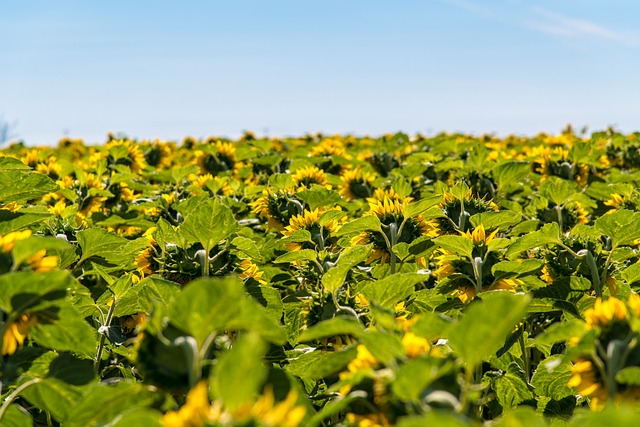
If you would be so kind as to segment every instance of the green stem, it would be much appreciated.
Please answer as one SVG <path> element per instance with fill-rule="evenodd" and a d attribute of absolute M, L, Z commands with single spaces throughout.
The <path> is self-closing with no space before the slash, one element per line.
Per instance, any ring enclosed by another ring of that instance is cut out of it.
<path fill-rule="evenodd" d="M 19 395 L 23 391 L 27 388 L 33 385 L 42 381 L 40 378 L 34 378 L 19 386 L 6 398 L 4 402 L 0 408 L 0 423 L 1 423 L 5 413 L 8 408 L 11 404 Z"/>
<path fill-rule="evenodd" d="M 389 247 L 390 257 L 390 274 L 394 274 L 396 271 L 396 261 L 397 261 L 395 253 L 393 251 L 393 247 L 397 244 L 398 234 L 398 229 L 396 223 L 392 222 L 389 226 L 390 236 L 390 243 Z"/>
<path fill-rule="evenodd" d="M 117 303 L 117 299 L 114 296 L 112 305 L 110 307 L 104 324 L 100 327 L 99 331 L 101 335 L 98 347 L 96 356 L 94 362 L 94 372 L 96 376 L 99 376 L 99 370 L 106 337 L 106 335 L 110 326 Z"/>
<path fill-rule="evenodd" d="M 523 360 L 524 367 L 526 375 L 527 381 L 528 383 L 530 379 L 530 373 L 531 367 L 529 349 L 526 348 L 524 337 L 525 329 L 524 331 L 524 324 L 522 327 L 522 333 L 520 334 L 519 341 L 521 349 Z"/>

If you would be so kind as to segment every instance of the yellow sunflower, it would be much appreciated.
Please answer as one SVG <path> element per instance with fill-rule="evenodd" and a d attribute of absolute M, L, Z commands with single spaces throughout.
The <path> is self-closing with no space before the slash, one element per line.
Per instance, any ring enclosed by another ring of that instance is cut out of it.
<path fill-rule="evenodd" d="M 115 139 L 108 142 L 105 146 L 108 153 L 108 161 L 110 165 L 124 165 L 129 167 L 133 173 L 138 173 L 146 167 L 146 159 L 140 147 L 133 141 L 122 139 Z"/>
<path fill-rule="evenodd" d="M 307 166 L 297 170 L 296 172 L 292 174 L 293 181 L 294 181 L 298 189 L 305 189 L 311 187 L 312 184 L 316 184 L 331 190 L 332 186 L 328 184 L 327 177 L 324 171 L 315 166 Z"/>
<path fill-rule="evenodd" d="M 421 215 L 409 218 L 405 218 L 404 213 L 404 207 L 410 202 L 410 198 L 400 199 L 385 197 L 381 200 L 370 201 L 369 206 L 370 210 L 364 216 L 376 216 L 380 221 L 383 229 L 384 235 L 376 231 L 365 231 L 354 237 L 351 241 L 353 245 L 359 245 L 373 243 L 373 250 L 366 262 L 370 263 L 378 258 L 383 265 L 390 259 L 389 244 L 393 240 L 392 231 L 392 227 L 396 231 L 395 243 L 410 243 L 422 236 L 438 237 L 439 233 L 437 225 L 434 221 L 428 221 Z"/>
<path fill-rule="evenodd" d="M 292 216 L 289 221 L 289 225 L 284 228 L 283 233 L 284 236 L 290 236 L 299 230 L 306 230 L 310 232 L 311 238 L 314 242 L 318 250 L 323 250 L 328 246 L 330 234 L 338 230 L 339 225 L 337 220 L 332 220 L 322 225 L 319 222 L 321 215 L 328 211 L 325 209 L 317 209 L 310 211 L 305 209 L 302 214 Z M 305 243 L 292 242 L 284 244 L 288 251 L 296 251 L 305 248 Z"/>
<path fill-rule="evenodd" d="M 343 182 L 340 188 L 340 194 L 348 200 L 361 199 L 371 197 L 373 193 L 374 189 L 373 183 L 375 179 L 375 175 L 371 173 L 364 171 L 360 168 L 356 168 L 354 169 L 345 171 L 341 177 Z"/>
<path fill-rule="evenodd" d="M 10 355 L 14 354 L 18 347 L 22 346 L 29 333 L 30 329 L 39 323 L 35 314 L 22 314 L 19 318 L 13 321 L 6 326 L 2 343 L 2 355 Z"/>

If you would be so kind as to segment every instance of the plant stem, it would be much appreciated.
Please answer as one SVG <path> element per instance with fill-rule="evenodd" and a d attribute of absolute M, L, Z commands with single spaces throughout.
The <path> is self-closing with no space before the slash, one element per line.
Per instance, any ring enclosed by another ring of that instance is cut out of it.
<path fill-rule="evenodd" d="M 96 357 L 94 361 L 94 372 L 96 376 L 99 376 L 99 372 L 100 364 L 102 357 L 103 350 L 107 332 L 113 317 L 114 312 L 117 304 L 117 300 L 114 295 L 112 306 L 111 304 L 107 317 L 104 323 L 100 329 L 106 328 L 106 331 L 100 331 L 101 335 L 97 351 Z"/>
<path fill-rule="evenodd" d="M 19 395 L 23 391 L 27 388 L 33 385 L 42 381 L 40 378 L 34 378 L 19 386 L 6 398 L 4 402 L 0 408 L 0 423 L 1 423 L 5 413 L 8 408 L 11 404 Z"/>

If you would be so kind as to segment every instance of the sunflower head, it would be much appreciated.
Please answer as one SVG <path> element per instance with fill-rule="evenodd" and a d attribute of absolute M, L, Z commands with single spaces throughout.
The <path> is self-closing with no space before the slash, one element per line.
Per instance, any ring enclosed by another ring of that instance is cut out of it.
<path fill-rule="evenodd" d="M 440 206 L 445 216 L 444 218 L 438 218 L 438 224 L 445 233 L 465 232 L 469 230 L 471 225 L 468 219 L 475 214 L 487 212 L 494 212 L 498 210 L 498 206 L 494 203 L 474 196 L 472 191 L 469 189 L 456 195 L 445 190 Z"/>
<path fill-rule="evenodd" d="M 319 185 L 326 188 L 331 189 L 331 186 L 328 182 L 327 177 L 324 171 L 315 166 L 306 166 L 299 169 L 292 174 L 293 181 L 298 189 L 305 189 L 309 188 L 314 184 Z"/>
<path fill-rule="evenodd" d="M 11 355 L 22 345 L 29 334 L 30 329 L 38 323 L 37 315 L 33 312 L 28 314 L 23 314 L 19 317 L 6 325 L 2 342 L 2 355 Z"/>
<path fill-rule="evenodd" d="M 370 197 L 373 195 L 374 187 L 373 183 L 375 179 L 375 175 L 371 173 L 364 171 L 360 168 L 348 170 L 342 174 L 342 180 L 343 182 L 340 188 L 340 194 L 348 200 L 361 199 L 365 199 Z"/>
<path fill-rule="evenodd" d="M 120 165 L 128 166 L 133 173 L 138 173 L 146 167 L 146 162 L 144 154 L 138 145 L 133 141 L 126 139 L 113 139 L 106 144 L 105 147 L 108 153 L 106 157 L 108 167 L 113 168 Z"/>
<path fill-rule="evenodd" d="M 336 232 L 339 226 L 337 220 L 331 220 L 321 225 L 320 218 L 327 209 L 316 209 L 314 210 L 304 210 L 302 214 L 294 215 L 290 218 L 289 225 L 284 228 L 283 236 L 292 236 L 296 231 L 301 230 L 309 231 L 311 238 L 315 247 L 307 247 L 307 245 L 312 245 L 308 242 L 304 242 L 300 243 L 296 242 L 286 243 L 285 246 L 289 251 L 293 251 L 303 249 L 314 249 L 323 250 L 336 240 L 331 237 L 331 233 Z"/>
<path fill-rule="evenodd" d="M 171 167 L 173 160 L 174 153 L 176 149 L 175 144 L 162 141 L 156 140 L 151 143 L 147 143 L 143 145 L 144 153 L 144 157 L 147 163 L 151 166 L 159 169 Z"/>
<path fill-rule="evenodd" d="M 255 201 L 250 203 L 254 213 L 263 218 L 268 220 L 268 228 L 282 231 L 293 216 L 302 214 L 305 208 L 305 203 L 300 200 L 292 193 L 288 191 L 280 190 L 273 192 L 268 189 L 264 189 L 260 198 Z"/>
<path fill-rule="evenodd" d="M 216 141 L 215 143 L 206 146 L 196 152 L 196 161 L 202 174 L 206 174 L 208 173 L 214 176 L 228 172 L 234 172 L 239 166 L 236 156 L 236 150 L 233 144 L 229 142 Z"/>

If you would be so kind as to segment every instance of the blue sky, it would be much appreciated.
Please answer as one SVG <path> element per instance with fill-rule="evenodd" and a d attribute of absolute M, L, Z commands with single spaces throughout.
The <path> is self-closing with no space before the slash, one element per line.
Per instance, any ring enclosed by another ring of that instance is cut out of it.
<path fill-rule="evenodd" d="M 29 144 L 52 144 L 65 134 L 94 143 L 103 142 L 108 131 L 121 132 L 142 139 L 178 139 L 183 136 L 238 135 L 244 130 L 271 135 L 292 135 L 310 132 L 372 134 L 400 131 L 431 134 L 444 131 L 532 134 L 541 131 L 557 133 L 568 123 L 595 131 L 611 124 L 624 131 L 640 130 L 640 26 L 640 1 L 550 0 L 546 1 L 486 0 L 380 1 L 376 0 L 270 1 L 39 1 L 24 0 L 0 2 L 0 118 L 17 123 L 14 132 Z"/>

